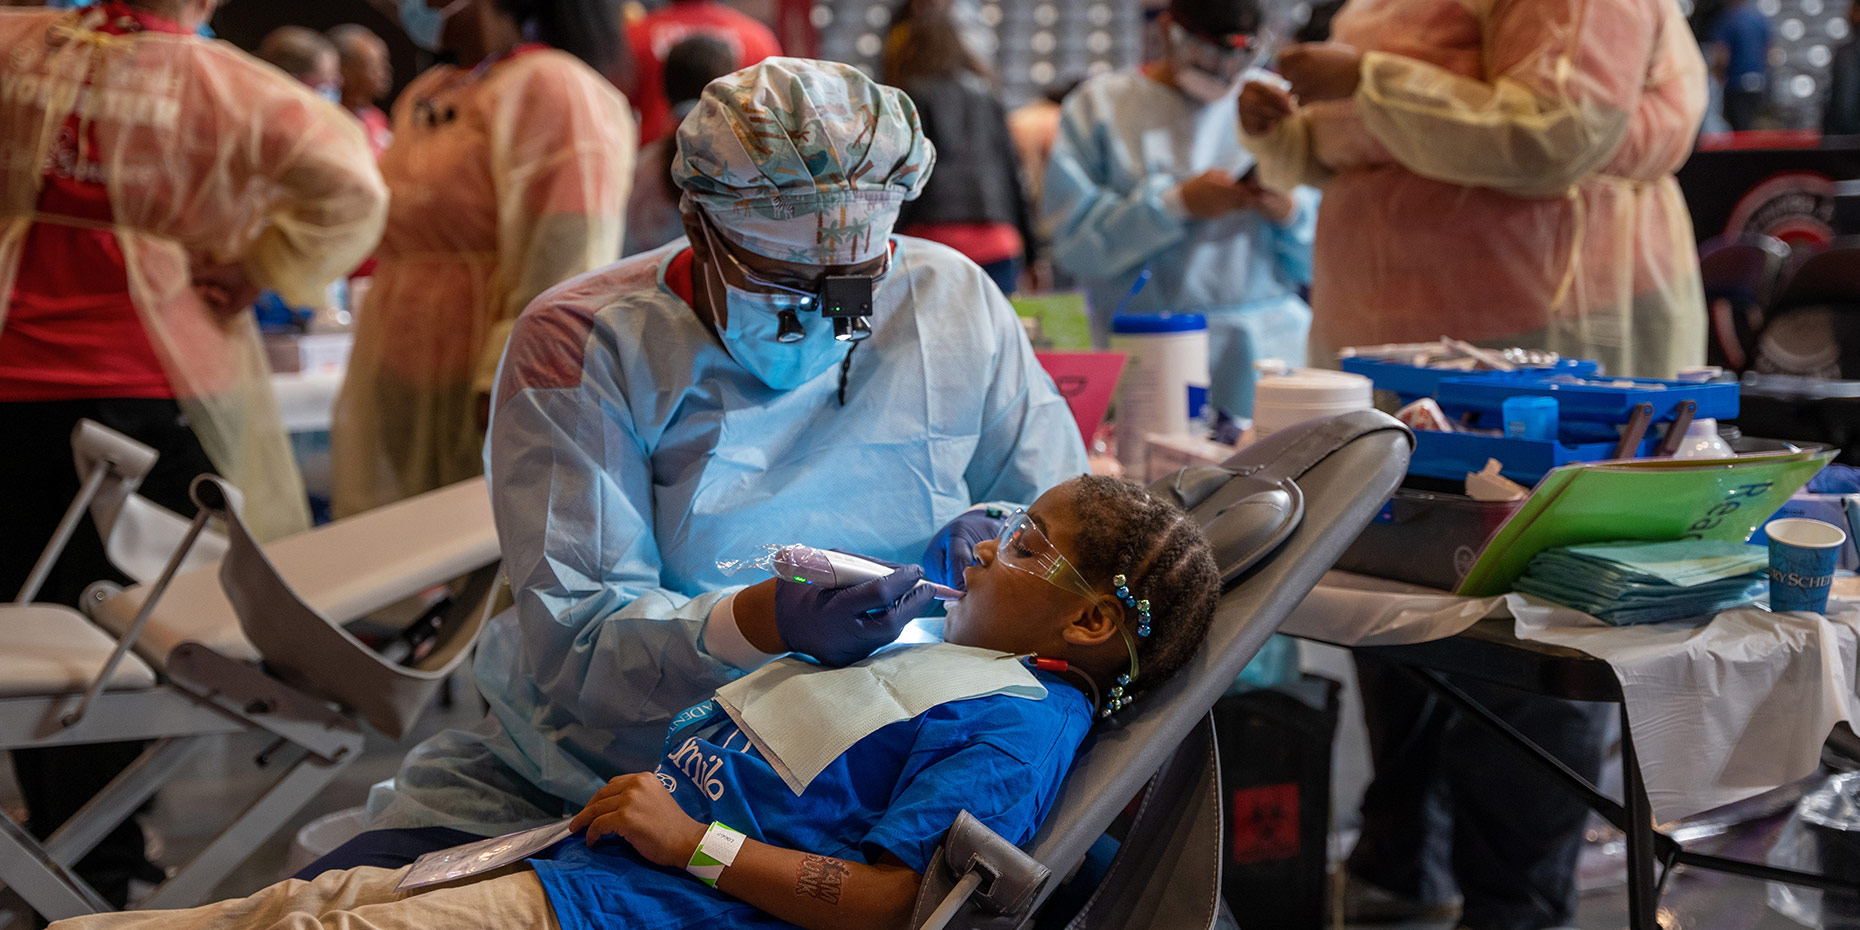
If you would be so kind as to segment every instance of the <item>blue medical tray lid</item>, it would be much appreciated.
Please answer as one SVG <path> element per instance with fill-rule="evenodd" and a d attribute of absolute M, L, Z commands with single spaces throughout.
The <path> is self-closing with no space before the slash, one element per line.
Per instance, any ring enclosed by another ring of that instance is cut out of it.
<path fill-rule="evenodd" d="M 1180 314 L 1163 313 L 1159 314 L 1122 314 L 1112 317 L 1111 332 L 1121 334 L 1163 334 L 1198 331 L 1207 329 L 1206 317 L 1202 314 Z"/>

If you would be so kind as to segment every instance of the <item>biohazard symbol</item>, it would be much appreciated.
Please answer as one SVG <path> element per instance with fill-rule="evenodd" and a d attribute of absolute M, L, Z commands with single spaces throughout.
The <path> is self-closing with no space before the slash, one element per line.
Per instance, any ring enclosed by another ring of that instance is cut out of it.
<path fill-rule="evenodd" d="M 1240 865 L 1293 858 L 1299 855 L 1301 848 L 1299 830 L 1299 787 L 1297 783 L 1282 783 L 1236 789 L 1231 796 L 1233 846 L 1231 862 Z"/>

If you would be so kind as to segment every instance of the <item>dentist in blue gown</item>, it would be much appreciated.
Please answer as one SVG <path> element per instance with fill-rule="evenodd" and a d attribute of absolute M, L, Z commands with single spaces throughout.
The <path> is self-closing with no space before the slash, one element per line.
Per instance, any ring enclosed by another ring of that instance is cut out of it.
<path fill-rule="evenodd" d="M 773 657 L 753 649 L 734 626 L 733 597 L 750 578 L 725 576 L 716 562 L 754 557 L 762 544 L 801 542 L 904 563 L 889 576 L 840 592 L 785 585 L 774 607 L 786 646 L 836 665 L 858 660 L 896 637 L 904 624 L 930 608 L 927 579 L 959 585 L 971 544 L 993 536 L 1005 507 L 1088 469 L 1082 442 L 1067 406 L 1035 359 L 1014 312 L 979 267 L 947 247 L 890 233 L 901 203 L 919 193 L 935 162 L 909 97 L 842 64 L 776 57 L 713 82 L 679 130 L 674 166 L 688 238 L 571 280 L 540 296 L 518 320 L 501 365 L 485 456 L 514 608 L 493 619 L 477 649 L 476 676 L 491 713 L 473 730 L 448 730 L 419 745 L 370 799 L 370 831 L 305 871 L 360 865 L 402 866 L 419 852 L 554 821 L 578 810 L 612 776 L 652 770 L 671 716 Z M 834 302 L 870 286 L 869 336 L 862 325 L 823 316 L 821 292 Z"/>

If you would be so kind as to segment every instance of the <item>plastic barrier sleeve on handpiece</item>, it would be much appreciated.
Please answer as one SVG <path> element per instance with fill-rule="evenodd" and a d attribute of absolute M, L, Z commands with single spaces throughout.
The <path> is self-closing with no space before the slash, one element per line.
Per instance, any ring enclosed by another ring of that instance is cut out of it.
<path fill-rule="evenodd" d="M 905 625 L 925 611 L 934 594 L 928 585 L 922 585 L 923 571 L 917 566 L 892 566 L 895 570 L 887 576 L 845 588 L 826 588 L 777 578 L 774 610 L 777 627 L 785 645 L 791 650 L 805 653 L 828 665 L 841 666 L 855 662 L 896 639 Z"/>

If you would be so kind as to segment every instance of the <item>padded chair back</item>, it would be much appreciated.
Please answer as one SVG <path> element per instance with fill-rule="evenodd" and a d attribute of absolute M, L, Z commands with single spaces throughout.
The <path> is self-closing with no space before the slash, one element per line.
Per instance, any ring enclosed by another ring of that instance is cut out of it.
<path fill-rule="evenodd" d="M 102 462 L 112 464 L 91 503 L 88 510 L 111 563 L 139 584 L 152 584 L 186 535 L 191 521 L 135 493 L 158 458 L 155 450 L 121 433 L 86 418 L 80 421 L 72 436 L 74 460 L 81 480 Z M 178 570 L 182 572 L 219 560 L 226 551 L 225 535 L 206 529 L 187 552 Z M 241 509 L 237 490 L 228 486 L 234 510 Z"/>
<path fill-rule="evenodd" d="M 1715 239 L 1700 247 L 1701 279 L 1710 314 L 1711 337 L 1708 343 L 1708 362 L 1736 372 L 1746 368 L 1754 354 L 1757 333 L 1763 328 L 1766 312 L 1791 253 L 1788 245 L 1770 235 L 1750 235 L 1732 239 Z"/>
<path fill-rule="evenodd" d="M 1787 277 L 1771 305 L 1773 314 L 1805 305 L 1834 303 L 1860 304 L 1860 264 L 1855 261 L 1860 255 L 1860 237 L 1848 236 L 1836 240 L 1827 248 L 1806 257 Z"/>
<path fill-rule="evenodd" d="M 1779 277 L 1791 255 L 1790 247 L 1779 239 L 1766 235 L 1746 235 L 1734 239 L 1718 238 L 1704 244 L 1699 249 L 1702 286 L 1708 299 L 1723 296 L 1766 306 L 1773 296 Z"/>
<path fill-rule="evenodd" d="M 1222 467 L 1252 487 L 1290 478 L 1302 492 L 1303 517 L 1282 544 L 1263 556 L 1256 549 L 1261 536 L 1229 532 L 1217 534 L 1240 542 L 1233 551 L 1215 552 L 1223 567 L 1252 559 L 1255 564 L 1225 590 L 1203 649 L 1179 675 L 1120 714 L 1121 724 L 1098 729 L 1082 748 L 1051 814 L 1025 851 L 1038 863 L 1027 893 L 1004 896 L 1018 903 L 1011 908 L 975 899 L 955 916 L 951 927 L 1018 927 L 1054 890 L 1041 873 L 1066 876 L 1146 784 L 1150 787 L 1109 871 L 1069 926 L 1077 928 L 1191 928 L 1212 926 L 1219 900 L 1221 849 L 1220 793 L 1210 709 L 1270 636 L 1382 507 L 1404 476 L 1413 441 L 1405 427 L 1384 413 L 1364 411 L 1291 427 L 1241 451 Z M 1190 469 L 1157 483 L 1152 490 L 1180 495 L 1179 488 L 1196 488 L 1195 498 L 1182 501 L 1204 527 L 1215 528 L 1233 505 L 1209 480 L 1210 469 Z M 932 901 L 959 880 L 944 856 L 939 858 L 919 902 Z M 997 875 L 980 889 L 983 900 L 994 887 L 1014 889 L 1014 876 Z M 949 848 L 974 849 L 972 838 L 951 838 Z"/>
<path fill-rule="evenodd" d="M 219 568 L 219 580 L 244 632 L 274 675 L 291 685 L 334 702 L 351 711 L 393 740 L 403 737 L 443 683 L 468 654 L 488 611 L 494 570 L 480 570 L 457 600 L 461 607 L 438 632 L 433 649 L 414 666 L 404 666 L 388 660 L 305 603 L 284 580 L 229 505 L 227 484 L 211 475 L 197 477 L 190 491 L 197 504 L 225 522 L 229 546 Z"/>
<path fill-rule="evenodd" d="M 1804 261 L 1788 279 L 1766 315 L 1766 323 L 1758 336 L 1753 369 L 1762 372 L 1830 379 L 1860 379 L 1860 237 L 1845 237 Z"/>

